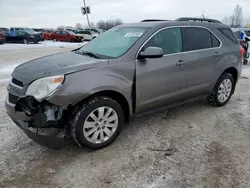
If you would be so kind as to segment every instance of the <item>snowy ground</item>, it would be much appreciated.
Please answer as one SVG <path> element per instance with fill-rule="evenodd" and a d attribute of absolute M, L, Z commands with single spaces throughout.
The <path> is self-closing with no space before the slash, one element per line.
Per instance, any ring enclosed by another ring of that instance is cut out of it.
<path fill-rule="evenodd" d="M 51 43 L 47 45 L 35 46 L 28 45 L 23 47 L 19 45 L 8 45 L 0 46 L 0 156 L 0 188 L 6 188 L 41 188 L 45 187 L 51 188 L 62 187 L 70 188 L 74 187 L 109 188 L 154 188 L 159 187 L 166 188 L 223 188 L 250 188 L 250 182 L 250 81 L 250 65 L 244 66 L 243 72 L 235 93 L 226 107 L 216 108 L 212 107 L 204 101 L 197 102 L 170 109 L 156 114 L 138 118 L 125 127 L 121 135 L 110 147 L 97 151 L 88 151 L 77 147 L 74 143 L 70 143 L 64 148 L 58 151 L 49 150 L 38 145 L 29 139 L 10 119 L 6 114 L 4 106 L 4 101 L 7 93 L 6 88 L 11 73 L 15 66 L 28 60 L 53 53 L 72 50 L 80 44 L 69 44 Z M 163 152 L 156 149 L 167 149 L 170 145 L 177 150 L 173 155 L 166 157 Z"/>
<path fill-rule="evenodd" d="M 15 69 L 14 68 L 20 64 L 32 59 L 45 55 L 52 53 L 54 53 L 64 51 L 68 51 L 82 46 L 87 43 L 86 42 L 82 43 L 71 43 L 63 42 L 43 41 L 45 42 L 41 42 L 38 44 L 27 44 L 29 45 L 21 44 L 8 44 L 0 45 L 0 51 L 1 55 L 0 62 L 0 84 L 2 83 L 6 83 L 9 81 L 11 72 Z M 25 53 L 20 56 L 17 54 L 22 54 L 20 53 Z"/>
<path fill-rule="evenodd" d="M 40 42 L 37 44 L 26 44 L 28 45 L 22 44 L 6 43 L 2 45 L 0 45 L 0 51 L 7 50 L 25 49 L 29 49 L 30 48 L 34 49 L 41 48 L 54 48 L 58 47 L 63 48 L 76 48 L 81 46 L 87 43 L 85 42 L 78 43 L 64 42 L 54 42 L 50 40 L 46 41 Z"/>

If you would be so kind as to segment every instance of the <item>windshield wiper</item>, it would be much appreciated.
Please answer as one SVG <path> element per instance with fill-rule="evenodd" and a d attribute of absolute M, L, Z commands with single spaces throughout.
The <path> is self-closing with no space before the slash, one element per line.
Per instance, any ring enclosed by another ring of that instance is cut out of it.
<path fill-rule="evenodd" d="M 80 52 L 79 50 L 74 51 L 79 54 L 84 55 L 98 59 L 100 58 L 100 56 L 94 53 L 85 51 Z"/>

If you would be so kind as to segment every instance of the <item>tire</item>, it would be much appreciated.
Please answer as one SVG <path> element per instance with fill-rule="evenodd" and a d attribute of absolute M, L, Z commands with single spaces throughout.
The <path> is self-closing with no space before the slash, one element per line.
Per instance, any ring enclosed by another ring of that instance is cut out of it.
<path fill-rule="evenodd" d="M 23 39 L 23 44 L 29 44 L 29 41 L 27 39 Z"/>
<path fill-rule="evenodd" d="M 54 43 L 55 42 L 58 41 L 54 38 L 52 39 Z"/>
<path fill-rule="evenodd" d="M 112 99 L 108 97 L 101 96 L 93 98 L 86 103 L 80 108 L 71 122 L 71 134 L 76 143 L 80 146 L 95 150 L 103 148 L 111 144 L 119 135 L 122 129 L 124 122 L 124 114 L 122 109 L 119 103 Z M 99 110 L 103 112 L 103 116 L 99 114 Z M 111 112 L 108 116 L 108 114 L 111 110 Z M 93 119 L 93 113 L 95 118 Z M 110 120 L 115 119 L 112 121 Z"/>
<path fill-rule="evenodd" d="M 218 106 L 220 107 L 226 105 L 230 99 L 234 91 L 235 85 L 235 81 L 232 75 L 228 73 L 224 73 L 224 74 L 220 76 L 210 96 L 207 97 L 209 104 L 210 104 L 214 106 Z M 223 89 L 222 86 L 225 86 Z M 231 84 L 231 88 L 230 86 Z M 223 96 L 225 97 L 222 97 Z"/>

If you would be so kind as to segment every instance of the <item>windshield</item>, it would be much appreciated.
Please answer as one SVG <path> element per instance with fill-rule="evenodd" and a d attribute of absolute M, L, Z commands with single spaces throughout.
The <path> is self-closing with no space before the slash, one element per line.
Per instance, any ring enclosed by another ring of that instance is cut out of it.
<path fill-rule="evenodd" d="M 36 32 L 32 29 L 25 29 L 23 30 L 29 34 L 35 34 Z"/>
<path fill-rule="evenodd" d="M 247 36 L 250 36 L 250 30 L 246 30 L 244 31 Z"/>
<path fill-rule="evenodd" d="M 72 35 L 73 35 L 77 34 L 73 32 L 74 31 L 67 30 L 68 33 Z"/>
<path fill-rule="evenodd" d="M 126 27 L 125 27 L 120 27 L 116 28 L 113 28 L 104 33 L 81 48 L 79 50 L 80 54 L 82 52 L 89 52 L 105 56 L 112 58 L 116 58 L 122 55 L 129 50 L 132 46 L 149 28 Z"/>

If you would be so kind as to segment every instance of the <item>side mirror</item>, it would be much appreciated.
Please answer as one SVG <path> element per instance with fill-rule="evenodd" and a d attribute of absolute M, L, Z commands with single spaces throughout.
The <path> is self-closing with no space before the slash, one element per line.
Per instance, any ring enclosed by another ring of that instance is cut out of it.
<path fill-rule="evenodd" d="M 140 52 L 139 55 L 139 59 L 152 58 L 159 58 L 163 57 L 164 53 L 162 48 L 156 47 L 148 47 L 143 51 L 145 52 Z"/>

